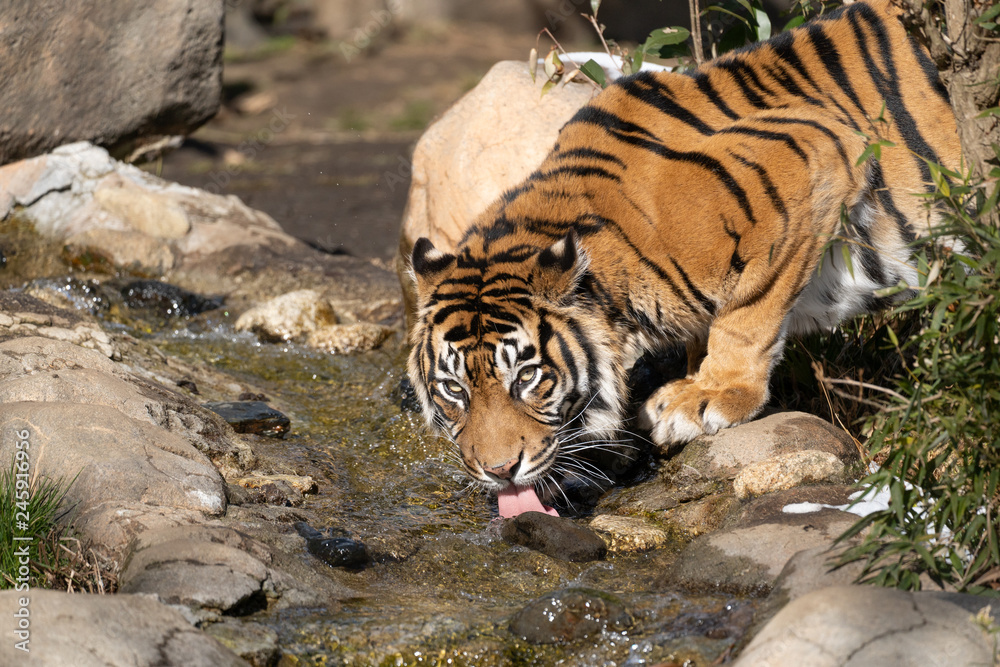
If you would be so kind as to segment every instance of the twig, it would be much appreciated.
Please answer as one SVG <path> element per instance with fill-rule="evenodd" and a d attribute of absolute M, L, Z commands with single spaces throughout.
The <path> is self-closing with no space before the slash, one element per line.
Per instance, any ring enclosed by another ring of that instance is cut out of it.
<path fill-rule="evenodd" d="M 569 58 L 568 53 L 561 45 L 548 28 L 544 28 L 540 31 L 539 36 L 544 33 L 550 38 L 562 55 L 566 56 L 564 63 L 567 62 L 573 65 L 576 69 L 576 71 L 582 72 L 581 67 L 573 60 Z M 584 75 L 584 79 L 592 84 L 598 91 L 602 90 L 601 86 L 596 82 Z M 572 77 L 566 76 L 563 81 L 568 81 Z M 536 38 L 536 52 L 538 40 Z"/>
<path fill-rule="evenodd" d="M 593 26 L 599 37 L 605 50 L 614 65 L 615 61 L 615 57 L 612 52 L 603 35 L 603 30 L 597 21 L 595 15 L 582 14 Z M 620 65 L 616 65 L 618 68 L 620 73 L 624 74 L 624 68 Z"/>
<path fill-rule="evenodd" d="M 904 396 L 893 390 L 869 383 L 848 379 L 824 378 L 823 381 L 832 384 L 839 384 L 855 386 L 881 392 L 903 401 L 908 400 Z M 860 397 L 852 397 L 856 400 L 860 400 Z"/>
<path fill-rule="evenodd" d="M 701 32 L 699 0 L 689 0 L 689 8 L 691 25 L 692 51 L 696 62 L 696 66 L 700 66 L 704 61 L 702 38 Z"/>

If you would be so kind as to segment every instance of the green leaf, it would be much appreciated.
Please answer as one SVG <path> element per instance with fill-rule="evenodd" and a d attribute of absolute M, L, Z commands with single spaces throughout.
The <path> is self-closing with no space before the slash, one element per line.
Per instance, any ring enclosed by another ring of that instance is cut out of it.
<path fill-rule="evenodd" d="M 1000 13 L 1000 3 L 996 3 L 991 6 L 973 22 L 977 24 L 986 27 L 986 24 L 993 21 Z M 993 27 L 995 27 L 995 22 L 993 22 Z M 991 27 L 987 29 L 993 29 Z"/>
<path fill-rule="evenodd" d="M 727 14 L 737 19 L 746 26 L 750 26 L 751 22 L 745 17 L 737 13 L 722 7 L 715 5 L 707 7 L 705 11 L 714 11 L 722 13 Z"/>
<path fill-rule="evenodd" d="M 784 31 L 788 31 L 793 29 L 801 25 L 805 22 L 805 17 L 802 15 L 798 15 L 789 20 L 784 27 Z"/>
<path fill-rule="evenodd" d="M 757 24 L 757 39 L 760 41 L 768 40 L 771 36 L 772 27 L 769 17 L 763 10 L 758 8 L 754 10 L 754 13 Z"/>
<path fill-rule="evenodd" d="M 879 160 L 881 156 L 881 149 L 880 144 L 876 142 L 868 145 L 856 162 L 856 166 L 860 166 L 866 162 L 870 158 L 874 157 L 875 160 Z"/>
<path fill-rule="evenodd" d="M 988 116 L 1000 116 L 1000 107 L 993 107 L 985 110 L 978 114 L 975 118 L 984 118 Z M 1000 7 L 999 3 L 996 7 Z"/>
<path fill-rule="evenodd" d="M 845 243 L 846 244 L 841 245 L 841 249 L 842 257 L 852 279 L 854 278 L 854 269 L 853 264 L 852 257 L 849 246 Z"/>
<path fill-rule="evenodd" d="M 556 82 L 552 80 L 547 80 L 542 88 L 540 96 L 546 95 L 556 84 Z"/>
<path fill-rule="evenodd" d="M 594 81 L 603 88 L 606 86 L 606 77 L 603 69 L 595 60 L 590 59 L 580 67 L 581 71 L 589 78 Z"/>
<path fill-rule="evenodd" d="M 590 4 L 592 10 L 592 14 L 596 17 L 600 7 L 602 0 L 591 0 Z"/>
<path fill-rule="evenodd" d="M 895 348 L 899 349 L 899 342 L 895 332 L 892 327 L 886 327 L 886 331 L 887 335 Z"/>
<path fill-rule="evenodd" d="M 690 32 L 687 28 L 676 26 L 672 26 L 652 31 L 640 48 L 644 53 L 657 52 L 661 46 L 675 45 L 685 42 L 690 36 Z"/>

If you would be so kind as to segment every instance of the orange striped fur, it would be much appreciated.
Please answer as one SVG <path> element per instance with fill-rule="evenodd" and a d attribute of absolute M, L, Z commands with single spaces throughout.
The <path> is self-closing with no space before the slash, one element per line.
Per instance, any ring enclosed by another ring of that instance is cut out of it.
<path fill-rule="evenodd" d="M 768 381 L 788 334 L 835 326 L 842 318 L 889 304 L 875 289 L 917 282 L 908 244 L 926 234 L 935 217 L 915 194 L 932 191 L 927 161 L 957 168 L 960 158 L 954 118 L 932 63 L 906 33 L 886 0 L 856 3 L 771 40 L 716 59 L 692 73 L 641 73 L 612 84 L 565 125 L 551 154 L 528 180 L 506 193 L 477 219 L 455 254 L 439 252 L 424 238 L 415 245 L 412 260 L 419 307 L 409 371 L 430 422 L 456 441 L 469 474 L 494 489 L 597 474 L 573 458 L 590 443 L 610 441 L 622 426 L 626 370 L 644 352 L 684 342 L 689 354 L 689 376 L 659 388 L 638 415 L 659 445 L 681 442 L 754 418 L 768 400 Z M 855 164 L 869 142 L 861 134 L 892 141 L 877 160 Z M 844 265 L 841 243 L 849 244 L 853 268 Z"/>

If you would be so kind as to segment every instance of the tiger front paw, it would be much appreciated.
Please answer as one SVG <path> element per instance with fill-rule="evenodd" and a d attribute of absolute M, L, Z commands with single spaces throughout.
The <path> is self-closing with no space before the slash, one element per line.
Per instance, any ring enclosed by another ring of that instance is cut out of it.
<path fill-rule="evenodd" d="M 664 447 L 674 444 L 683 444 L 703 434 L 714 434 L 720 429 L 744 423 L 756 415 L 767 400 L 766 390 L 743 386 L 718 389 L 703 388 L 696 380 L 682 379 L 661 386 L 646 402 L 639 413 L 639 425 L 649 430 L 653 441 L 658 445 Z"/>

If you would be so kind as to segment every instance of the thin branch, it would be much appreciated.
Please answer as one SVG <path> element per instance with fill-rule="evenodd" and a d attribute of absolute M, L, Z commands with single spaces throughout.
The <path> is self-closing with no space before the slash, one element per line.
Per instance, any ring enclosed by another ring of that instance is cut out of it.
<path fill-rule="evenodd" d="M 823 378 L 823 382 L 833 384 L 840 384 L 864 388 L 884 393 L 902 401 L 907 401 L 906 397 L 893 390 L 881 386 L 855 380 L 847 379 L 827 378 Z M 856 396 L 854 400 L 858 400 Z"/>
<path fill-rule="evenodd" d="M 691 25 L 692 51 L 697 66 L 700 66 L 704 61 L 703 47 L 701 29 L 699 0 L 689 0 L 689 8 Z"/>

